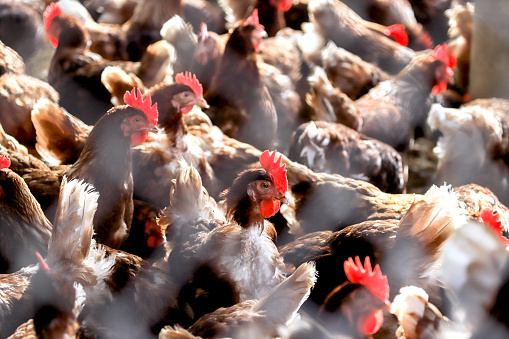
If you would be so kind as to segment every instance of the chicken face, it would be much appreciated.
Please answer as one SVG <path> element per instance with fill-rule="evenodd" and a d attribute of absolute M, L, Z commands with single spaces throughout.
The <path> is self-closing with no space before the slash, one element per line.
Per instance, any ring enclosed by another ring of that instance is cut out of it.
<path fill-rule="evenodd" d="M 189 113 L 195 105 L 205 108 L 209 107 L 205 99 L 201 96 L 196 94 L 192 91 L 184 91 L 174 96 L 172 100 L 172 104 L 178 109 L 180 109 L 183 114 Z"/>
<path fill-rule="evenodd" d="M 281 202 L 287 203 L 288 201 L 284 193 L 280 191 L 272 181 L 266 180 L 258 180 L 249 184 L 247 189 L 247 193 L 251 201 L 259 203 L 260 212 L 264 218 L 268 218 L 276 214 L 279 210 Z"/>
<path fill-rule="evenodd" d="M 147 139 L 149 131 L 154 130 L 155 126 L 149 123 L 147 119 L 139 114 L 127 117 L 122 121 L 121 128 L 125 136 L 131 136 L 131 145 L 138 145 L 142 143 Z"/>

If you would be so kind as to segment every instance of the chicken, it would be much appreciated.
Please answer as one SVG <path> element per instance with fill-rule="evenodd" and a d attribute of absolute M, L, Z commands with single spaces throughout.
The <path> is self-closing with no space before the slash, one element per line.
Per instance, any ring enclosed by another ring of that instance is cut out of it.
<path fill-rule="evenodd" d="M 3 156 L 0 159 L 0 230 L 1 234 L 0 241 L 0 273 L 8 273 L 16 271 L 28 265 L 36 262 L 33 252 L 36 251 L 46 254 L 52 227 L 51 223 L 44 214 L 39 204 L 32 195 L 28 187 L 24 181 L 20 176 L 9 169 L 10 161 L 7 157 Z"/>
<path fill-rule="evenodd" d="M 44 37 L 42 17 L 36 9 L 27 4 L 22 1 L 16 1 L 2 0 L 0 3 L 0 40 L 19 54 L 25 62 L 29 61 L 36 53 L 37 49 L 42 47 L 44 43 Z M 11 33 L 16 32 L 16 34 Z"/>
<path fill-rule="evenodd" d="M 305 165 L 316 172 L 336 173 L 349 177 L 370 182 L 385 192 L 394 193 L 403 193 L 404 187 L 403 167 L 400 155 L 390 146 L 371 138 L 365 136 L 341 124 L 337 124 L 320 121 L 313 121 L 300 126 L 291 137 L 289 158 Z"/>
<path fill-rule="evenodd" d="M 213 312 L 205 315 L 200 318 L 191 326 L 186 331 L 192 335 L 207 338 L 216 338 L 231 337 L 236 338 L 241 336 L 267 338 L 278 336 L 294 319 L 300 306 L 307 298 L 316 280 L 316 273 L 313 263 L 304 263 L 290 276 L 276 286 L 264 297 L 259 300 L 247 300 L 227 308 L 220 308 Z M 170 327 L 164 327 L 158 338 L 173 338 L 177 331 Z"/>
<path fill-rule="evenodd" d="M 472 42 L 474 7 L 473 2 L 469 2 L 464 5 L 457 5 L 449 9 L 445 12 L 449 19 L 449 27 L 448 34 L 450 38 L 447 43 L 451 50 L 457 61 L 457 67 L 454 76 L 454 88 L 458 90 L 461 94 L 467 94 L 468 92 L 470 64 L 470 53 Z"/>
<path fill-rule="evenodd" d="M 112 97 L 111 102 L 114 106 L 125 104 L 123 100 L 123 94 L 130 89 L 134 87 L 139 88 L 143 93 L 147 92 L 145 86 L 139 77 L 131 72 L 127 73 L 121 67 L 117 66 L 107 66 L 101 74 L 101 81 L 106 88 L 110 93 Z M 166 75 L 164 80 L 161 81 L 166 81 Z"/>
<path fill-rule="evenodd" d="M 0 145 L 1 145 L 7 149 L 18 153 L 27 155 L 28 151 L 26 147 L 22 145 L 13 137 L 7 134 L 4 130 L 2 125 L 0 123 Z"/>
<path fill-rule="evenodd" d="M 371 30 L 360 17 L 341 1 L 321 0 L 310 2 L 308 6 L 311 22 L 315 25 L 317 30 L 325 39 L 333 41 L 336 45 L 345 49 L 357 55 L 366 61 L 374 64 L 390 74 L 397 74 L 411 61 L 415 54 L 412 50 L 399 44 L 375 31 Z"/>
<path fill-rule="evenodd" d="M 102 115 L 106 111 L 112 107 L 110 94 L 101 81 L 101 74 L 107 66 L 119 65 L 139 76 L 146 86 L 156 84 L 165 78 L 172 51 L 165 42 L 159 42 L 149 47 L 141 62 L 135 62 L 107 61 L 89 50 L 90 35 L 81 22 L 70 16 L 63 14 L 60 5 L 50 5 L 45 12 L 46 35 L 56 49 L 50 66 L 48 79 L 50 84 L 60 93 L 60 104 L 67 110 L 88 124 L 94 124 Z"/>
<path fill-rule="evenodd" d="M 308 77 L 310 85 L 310 90 L 306 97 L 307 102 L 313 110 L 313 116 L 314 120 L 329 122 L 336 122 L 358 131 L 361 127 L 363 122 L 360 112 L 352 102 L 350 98 L 341 90 L 333 86 L 322 68 L 317 66 L 314 70 L 312 76 Z"/>
<path fill-rule="evenodd" d="M 449 322 L 436 307 L 428 301 L 429 297 L 427 293 L 421 288 L 413 286 L 407 286 L 401 288 L 398 295 L 394 299 L 391 305 L 390 312 L 398 317 L 399 326 L 396 332 L 396 338 L 402 338 L 413 339 L 426 337 L 433 338 L 439 327 L 443 323 Z"/>
<path fill-rule="evenodd" d="M 41 329 L 41 325 L 50 330 L 58 331 L 73 328 L 72 323 L 79 313 L 79 309 L 82 305 L 85 291 L 87 304 L 102 304 L 107 298 L 111 297 L 111 292 L 107 287 L 107 279 L 116 259 L 107 255 L 103 246 L 97 246 L 92 238 L 93 228 L 92 222 L 97 205 L 98 193 L 93 191 L 91 187 L 81 181 L 73 180 L 68 182 L 65 178 L 62 183 L 62 187 L 57 215 L 51 234 L 51 238 L 48 248 L 46 260 L 37 266 L 32 265 L 10 274 L 1 276 L 1 281 L 0 285 L 3 309 L 0 327 L 0 334 L 3 338 L 13 333 L 17 326 L 34 316 L 34 324 L 36 329 Z M 56 295 L 39 284 L 49 279 L 53 280 L 54 288 L 58 289 Z M 57 313 L 54 326 L 50 326 L 52 315 L 56 314 L 48 311 L 55 307 L 60 308 L 63 313 Z M 64 320 L 66 315 L 70 321 L 64 328 L 59 328 L 59 320 Z M 71 296 L 76 287 L 75 299 Z"/>
<path fill-rule="evenodd" d="M 163 84 L 152 88 L 149 93 L 157 104 L 161 113 L 159 125 L 165 133 L 159 133 L 157 139 L 134 148 L 133 158 L 134 164 L 133 171 L 135 195 L 141 200 L 148 202 L 162 209 L 170 203 L 168 199 L 172 179 L 175 178 L 181 167 L 181 159 L 196 167 L 200 171 L 206 187 L 211 191 L 216 191 L 215 177 L 212 169 L 206 160 L 197 140 L 192 135 L 188 134 L 186 125 L 183 119 L 183 115 L 189 113 L 195 105 L 207 108 L 207 103 L 203 98 L 203 91 L 200 83 L 196 77 L 188 73 L 184 74 L 180 73 L 176 77 L 176 83 L 171 85 Z"/>
<path fill-rule="evenodd" d="M 486 187 L 493 191 L 503 204 L 509 203 L 509 196 L 507 195 L 505 179 L 509 174 L 506 160 L 507 138 L 505 130 L 507 123 L 506 113 L 509 108 L 507 100 L 492 98 L 474 100 L 458 109 L 444 108 L 438 105 L 434 105 L 429 117 L 428 122 L 432 128 L 437 129 L 442 133 L 437 145 L 437 154 L 439 159 L 437 169 L 437 181 L 446 181 L 456 186 L 471 183 L 475 183 Z"/>
<path fill-rule="evenodd" d="M 285 171 L 279 160 L 275 160 L 276 152 L 265 151 L 259 158 L 263 169 L 248 170 L 240 174 L 231 187 L 222 193 L 228 224 L 216 228 L 199 236 L 199 242 L 181 250 L 180 253 L 172 252 L 169 258 L 170 268 L 182 266 L 187 270 L 194 266 L 183 264 L 185 262 L 209 265 L 223 277 L 231 281 L 241 301 L 253 298 L 259 299 L 269 292 L 272 288 L 282 281 L 287 270 L 271 238 L 271 226 L 265 220 L 278 212 L 281 203 L 286 201 L 287 184 Z"/>
<path fill-rule="evenodd" d="M 388 1 L 384 0 L 371 0 L 359 1 L 345 0 L 344 3 L 352 9 L 361 17 L 365 20 L 372 21 L 387 26 L 399 24 L 403 25 L 408 34 L 408 46 L 415 50 L 429 49 L 433 47 L 433 41 L 422 25 L 417 20 L 409 1 L 407 0 Z"/>
<path fill-rule="evenodd" d="M 351 99 L 355 100 L 367 93 L 370 89 L 374 87 L 380 82 L 391 79 L 390 75 L 383 71 L 378 67 L 368 62 L 364 61 L 360 58 L 352 53 L 342 48 L 338 47 L 330 40 L 321 52 L 321 60 L 323 68 L 332 86 L 339 89 Z"/>
<path fill-rule="evenodd" d="M 30 118 L 30 113 L 38 99 L 46 99 L 55 103 L 59 103 L 59 93 L 51 86 L 45 82 L 25 74 L 5 73 L 0 78 L 0 121 L 6 133 L 12 136 L 19 142 L 26 147 L 32 152 L 34 152 L 35 142 L 35 130 Z"/>
<path fill-rule="evenodd" d="M 213 123 L 218 126 L 229 136 L 250 144 L 260 149 L 271 148 L 275 141 L 278 121 L 275 107 L 268 90 L 261 80 L 261 72 L 258 67 L 256 54 L 261 39 L 265 33 L 262 26 L 258 22 L 256 10 L 246 21 L 242 21 L 232 32 L 225 47 L 225 50 L 211 87 L 204 96 L 211 107 L 206 112 L 210 117 Z"/>
<path fill-rule="evenodd" d="M 73 284 L 72 280 L 55 270 L 50 268 L 38 254 L 39 261 L 39 269 L 31 281 L 31 291 L 34 295 L 33 299 L 34 317 L 26 323 L 21 325 L 10 338 L 26 338 L 31 335 L 35 338 L 76 337 L 79 326 L 78 317 L 83 308 L 86 297 L 82 286 L 78 284 Z"/>
<path fill-rule="evenodd" d="M 161 31 L 161 35 L 163 39 L 171 44 L 175 48 L 176 54 L 176 58 L 173 64 L 173 69 L 176 74 L 190 70 L 194 52 L 197 44 L 197 37 L 193 30 L 193 26 L 182 19 L 182 17 L 175 15 L 162 26 Z"/>
<path fill-rule="evenodd" d="M 388 220 L 368 221 L 347 227 L 335 232 L 325 231 L 308 234 L 280 248 L 280 252 L 286 262 L 297 265 L 304 261 L 315 260 L 319 277 L 310 297 L 317 305 L 323 305 L 327 296 L 332 290 L 346 281 L 345 276 L 334 269 L 349 257 L 354 256 L 364 257 L 369 256 L 374 263 L 379 263 L 382 270 L 387 276 L 392 295 L 396 295 L 400 288 L 407 285 L 422 286 L 432 297 L 434 303 L 440 300 L 437 285 L 438 274 L 433 268 L 438 259 L 442 245 L 457 228 L 466 222 L 457 206 L 457 199 L 448 187 L 438 188 L 433 186 L 422 199 L 413 203 L 401 220 Z"/>
<path fill-rule="evenodd" d="M 96 236 L 99 242 L 107 244 L 114 248 L 120 246 L 127 236 L 132 219 L 133 209 L 132 196 L 133 192 L 131 146 L 143 143 L 147 139 L 149 130 L 154 130 L 157 123 L 158 114 L 156 105 L 151 107 L 151 100 L 149 96 L 143 102 L 140 91 L 136 96 L 136 88 L 131 92 L 126 92 L 124 100 L 128 105 L 115 107 L 107 112 L 94 126 L 77 161 L 71 166 L 64 166 L 52 170 L 43 164 L 34 164 L 39 167 L 35 170 L 32 164 L 20 164 L 18 171 L 24 175 L 24 179 L 28 182 L 38 199 L 46 199 L 44 206 L 50 209 L 59 193 L 54 190 L 59 186 L 62 176 L 66 175 L 70 178 L 80 178 L 94 185 L 101 194 L 99 206 L 94 223 Z"/>
<path fill-rule="evenodd" d="M 422 24 L 436 45 L 447 41 L 448 18 L 445 12 L 450 7 L 453 2 L 452 0 L 427 0 L 423 1 L 419 0 L 409 0 L 413 10 L 414 15 L 418 22 Z"/>
<path fill-rule="evenodd" d="M 0 55 L 1 59 L 0 68 L 0 76 L 6 73 L 23 74 L 25 73 L 25 65 L 23 60 L 21 56 L 14 50 L 0 41 Z"/>
<path fill-rule="evenodd" d="M 323 305 L 321 306 L 318 318 L 328 330 L 334 333 L 346 333 L 356 338 L 365 338 L 379 331 L 384 321 L 383 310 L 387 308 L 389 293 L 389 285 L 387 281 L 387 276 L 383 275 L 378 264 L 372 269 L 369 257 L 366 258 L 363 266 L 358 256 L 355 256 L 355 264 L 351 256 L 344 264 L 344 271 L 348 281 L 332 290 L 326 298 Z"/>
<path fill-rule="evenodd" d="M 452 320 L 458 323 L 465 332 L 470 333 L 483 328 L 490 328 L 494 325 L 493 320 L 488 314 L 498 297 L 497 292 L 504 282 L 502 277 L 507 263 L 507 240 L 502 236 L 501 231 L 502 226 L 497 215 L 493 215 L 491 209 L 484 209 L 481 215 L 483 217 L 480 222 L 471 221 L 459 229 L 445 245 L 441 255 L 442 264 L 440 268 L 442 279 L 453 302 L 451 311 Z M 501 313 L 495 312 L 494 316 Z"/>

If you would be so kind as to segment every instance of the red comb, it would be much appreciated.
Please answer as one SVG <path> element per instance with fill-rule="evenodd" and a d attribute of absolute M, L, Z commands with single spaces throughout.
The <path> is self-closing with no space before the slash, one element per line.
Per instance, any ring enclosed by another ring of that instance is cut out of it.
<path fill-rule="evenodd" d="M 270 5 L 276 8 L 280 11 L 286 12 L 292 7 L 293 3 L 293 1 L 291 0 L 270 0 Z"/>
<path fill-rule="evenodd" d="M 140 89 L 134 88 L 131 92 L 127 91 L 124 95 L 124 102 L 128 105 L 134 108 L 138 108 L 144 112 L 147 118 L 154 126 L 157 125 L 158 117 L 157 102 L 151 107 L 151 98 L 148 94 L 146 100 L 142 100 L 142 94 Z M 136 89 L 138 95 L 136 97 Z"/>
<path fill-rule="evenodd" d="M 54 2 L 49 5 L 46 8 L 43 14 L 43 18 L 45 27 L 45 32 L 47 32 L 50 25 L 53 19 L 57 16 L 59 16 L 63 14 L 63 9 L 61 5 L 57 3 Z"/>
<path fill-rule="evenodd" d="M 260 163 L 263 168 L 266 172 L 272 179 L 275 185 L 277 186 L 281 193 L 285 194 L 287 191 L 288 185 L 285 167 L 286 167 L 286 164 L 281 165 L 282 156 L 281 154 L 277 161 L 275 159 L 277 151 L 271 153 L 267 150 L 260 155 Z"/>
<path fill-rule="evenodd" d="M 175 76 L 175 82 L 179 84 L 183 84 L 188 86 L 192 89 L 195 94 L 201 97 L 203 96 L 203 88 L 201 84 L 196 77 L 196 76 L 189 72 L 185 72 L 185 75 L 184 73 L 180 73 Z"/>
<path fill-rule="evenodd" d="M 3 169 L 8 168 L 10 166 L 10 162 L 9 158 L 4 155 L 3 154 L 0 158 L 0 170 Z"/>
<path fill-rule="evenodd" d="M 260 30 L 264 30 L 264 26 L 259 23 L 258 9 L 256 8 L 255 8 L 250 16 L 245 20 L 245 24 L 252 24 Z"/>
<path fill-rule="evenodd" d="M 433 57 L 435 60 L 439 60 L 445 63 L 447 67 L 454 69 L 456 65 L 456 59 L 448 47 L 446 43 L 445 43 L 438 45 L 433 51 Z"/>
<path fill-rule="evenodd" d="M 408 44 L 408 36 L 406 31 L 404 25 L 400 24 L 395 24 L 390 26 L 389 26 L 384 30 L 384 34 L 389 37 L 393 37 L 394 38 L 396 42 L 403 46 L 407 46 Z"/>
<path fill-rule="evenodd" d="M 43 270 L 48 271 L 49 269 L 49 267 L 44 260 L 38 251 L 35 251 L 35 254 L 39 262 L 40 266 Z"/>
<path fill-rule="evenodd" d="M 344 263 L 344 269 L 346 276 L 351 283 L 360 283 L 366 287 L 376 296 L 386 301 L 389 297 L 389 287 L 387 277 L 383 275 L 378 264 L 375 266 L 374 270 L 372 270 L 369 256 L 366 256 L 364 266 L 363 267 L 359 257 L 357 255 L 354 262 L 351 257 L 346 261 Z"/>
<path fill-rule="evenodd" d="M 509 241 L 508 239 L 507 239 L 502 235 L 503 227 L 501 223 L 498 218 L 498 213 L 493 213 L 493 209 L 487 208 L 482 211 L 480 216 L 485 224 L 489 226 L 499 235 L 503 242 L 507 245 Z"/>

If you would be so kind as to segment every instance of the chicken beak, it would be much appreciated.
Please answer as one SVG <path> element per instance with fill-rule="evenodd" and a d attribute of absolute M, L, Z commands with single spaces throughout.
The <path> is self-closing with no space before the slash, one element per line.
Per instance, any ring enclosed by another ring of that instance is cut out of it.
<path fill-rule="evenodd" d="M 285 195 L 281 195 L 283 196 L 276 198 L 282 203 L 288 205 L 289 203 L 289 199 L 286 193 Z"/>
<path fill-rule="evenodd" d="M 390 312 L 391 310 L 391 305 L 392 305 L 390 301 L 389 300 L 385 300 L 383 310 L 389 313 L 392 313 Z"/>
<path fill-rule="evenodd" d="M 195 105 L 199 106 L 200 107 L 207 109 L 210 107 L 207 102 L 204 98 L 201 98 Z"/>
<path fill-rule="evenodd" d="M 155 125 L 151 125 L 149 129 L 146 131 L 151 132 L 152 132 L 156 134 L 160 133 L 159 132 L 159 130 L 157 126 Z"/>

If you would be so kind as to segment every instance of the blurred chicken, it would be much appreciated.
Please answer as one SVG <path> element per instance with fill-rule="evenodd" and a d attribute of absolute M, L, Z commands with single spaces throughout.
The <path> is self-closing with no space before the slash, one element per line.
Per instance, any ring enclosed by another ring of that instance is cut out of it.
<path fill-rule="evenodd" d="M 159 42 L 147 48 L 147 52 L 140 62 L 107 61 L 97 54 L 91 52 L 88 48 L 90 41 L 90 35 L 83 24 L 73 17 L 63 14 L 61 6 L 52 4 L 45 12 L 46 35 L 56 50 L 52 60 L 49 72 L 49 82 L 60 94 L 60 104 L 70 112 L 88 124 L 94 124 L 102 115 L 105 111 L 112 107 L 110 94 L 101 81 L 101 74 L 107 66 L 121 66 L 127 71 L 136 74 L 147 87 L 164 80 L 170 62 L 172 50 L 168 47 L 166 42 Z"/>
<path fill-rule="evenodd" d="M 383 275 L 378 264 L 373 269 L 369 258 L 367 256 L 363 265 L 358 256 L 355 256 L 355 264 L 351 256 L 344 264 L 344 271 L 348 280 L 343 284 L 337 287 L 329 293 L 320 309 L 320 312 L 317 317 L 331 333 L 343 333 L 358 338 L 366 338 L 378 332 L 383 324 L 384 318 L 383 311 L 387 309 L 390 288 L 387 280 L 387 276 Z"/>
<path fill-rule="evenodd" d="M 245 21 L 240 22 L 231 34 L 226 45 L 225 50 L 211 86 L 205 94 L 205 98 L 211 107 L 206 111 L 213 123 L 218 126 L 229 136 L 248 143 L 260 149 L 271 148 L 276 140 L 278 123 L 275 107 L 268 90 L 261 80 L 261 71 L 257 64 L 257 55 L 258 47 L 262 38 L 266 33 L 258 22 L 258 16 L 256 11 Z"/>
<path fill-rule="evenodd" d="M 5 148 L 20 154 L 28 154 L 28 151 L 26 147 L 22 145 L 13 137 L 7 134 L 4 130 L 2 125 L 0 123 L 0 146 L 1 144 Z"/>
<path fill-rule="evenodd" d="M 175 49 L 176 58 L 173 64 L 173 69 L 175 74 L 191 70 L 190 69 L 194 53 L 198 41 L 197 37 L 193 30 L 193 26 L 189 23 L 184 21 L 179 15 L 175 15 L 162 26 L 160 33 L 163 39 L 171 44 Z"/>
<path fill-rule="evenodd" d="M 368 92 L 372 88 L 380 82 L 391 79 L 390 75 L 383 71 L 378 67 L 368 62 L 364 61 L 359 57 L 348 51 L 335 45 L 333 41 L 329 41 L 325 47 L 321 50 L 321 60 L 323 68 L 332 85 L 340 90 L 353 100 L 355 100 Z"/>
<path fill-rule="evenodd" d="M 59 103 L 59 93 L 51 86 L 45 82 L 22 73 L 7 72 L 0 76 L 0 121 L 6 133 L 14 137 L 20 143 L 25 146 L 32 152 L 34 152 L 35 142 L 35 130 L 30 119 L 30 113 L 38 99 L 46 99 L 54 103 Z M 12 67 L 16 64 L 14 59 L 12 64 L 6 59 Z"/>
<path fill-rule="evenodd" d="M 452 320 L 459 323 L 467 333 L 471 333 L 478 328 L 492 328 L 493 323 L 488 315 L 490 308 L 494 306 L 498 290 L 503 282 L 504 268 L 507 264 L 507 239 L 503 238 L 501 234 L 502 225 L 497 219 L 497 214 L 493 215 L 491 209 L 484 209 L 482 215 L 484 221 L 478 222 L 470 222 L 459 229 L 445 246 L 441 256 L 441 273 L 445 284 L 453 301 Z"/>
<path fill-rule="evenodd" d="M 448 44 L 457 60 L 457 67 L 454 76 L 454 88 L 458 90 L 461 94 L 468 94 L 470 62 L 470 53 L 472 41 L 473 24 L 474 6 L 473 2 L 469 2 L 464 5 L 459 4 L 449 9 L 445 12 L 449 19 L 449 28 L 448 33 L 450 40 L 448 40 Z"/>
<path fill-rule="evenodd" d="M 448 321 L 436 307 L 428 301 L 429 297 L 427 293 L 421 288 L 413 286 L 407 286 L 400 289 L 399 293 L 392 302 L 390 312 L 398 318 L 399 327 L 396 333 L 396 338 L 406 339 L 429 338 L 434 338 L 440 325 L 441 324 Z"/>
<path fill-rule="evenodd" d="M 373 263 L 378 263 L 385 274 L 391 287 L 391 296 L 396 295 L 400 288 L 409 284 L 423 287 L 432 297 L 433 302 L 440 302 L 438 281 L 439 276 L 435 268 L 443 244 L 455 230 L 465 222 L 465 218 L 460 215 L 455 195 L 451 192 L 449 187 L 432 187 L 422 199 L 414 202 L 400 221 L 392 220 L 367 221 L 356 225 L 348 226 L 337 232 L 323 231 L 308 234 L 280 248 L 281 253 L 287 262 L 297 265 L 301 262 L 308 260 L 316 260 L 319 278 L 310 298 L 316 305 L 324 305 L 328 294 L 346 281 L 347 276 L 335 269 L 351 256 L 369 257 Z M 313 310 L 311 306 L 307 308 Z"/>
<path fill-rule="evenodd" d="M 448 40 L 447 32 L 448 26 L 448 18 L 445 12 L 455 0 L 408 0 L 412 7 L 414 15 L 418 22 L 422 24 L 429 34 L 432 40 L 436 44 L 440 44 Z"/>
<path fill-rule="evenodd" d="M 457 109 L 445 108 L 435 104 L 427 121 L 432 128 L 438 129 L 442 134 L 438 141 L 436 150 L 439 158 L 436 181 L 446 181 L 456 186 L 469 183 L 475 183 L 488 188 L 505 204 L 509 203 L 505 178 L 509 176 L 507 161 L 507 142 L 506 127 L 509 121 L 506 116 L 509 109 L 508 100 L 493 98 L 489 99 L 477 99 Z"/>
<path fill-rule="evenodd" d="M 20 176 L 9 169 L 10 161 L 7 157 L 3 156 L 0 159 L 0 230 L 1 234 L 0 239 L 0 273 L 8 273 L 16 271 L 23 267 L 36 262 L 34 251 L 38 251 L 44 255 L 46 254 L 52 227 L 50 222 L 44 214 L 39 204 L 34 198 L 25 182 Z"/>
<path fill-rule="evenodd" d="M 295 318 L 300 307 L 307 298 L 316 280 L 316 271 L 313 263 L 305 263 L 296 269 L 294 273 L 272 289 L 267 295 L 259 300 L 250 299 L 227 308 L 220 308 L 213 312 L 205 315 L 198 319 L 187 331 L 192 335 L 206 338 L 243 337 L 271 338 L 285 333 L 285 329 L 290 325 Z M 173 338 L 177 331 L 170 327 L 166 327 L 159 333 L 159 338 Z"/>
<path fill-rule="evenodd" d="M 341 1 L 321 0 L 309 2 L 310 18 L 317 30 L 325 39 L 332 40 L 336 45 L 345 49 L 357 55 L 366 61 L 374 64 L 390 74 L 397 74 L 411 61 L 415 54 L 411 49 L 407 48 L 369 28 L 364 21 L 353 11 Z"/>
<path fill-rule="evenodd" d="M 384 0 L 367 0 L 361 1 L 345 0 L 344 3 L 352 9 L 361 17 L 365 20 L 372 21 L 387 26 L 398 24 L 403 25 L 408 34 L 408 47 L 417 50 L 428 49 L 433 47 L 433 42 L 427 32 L 417 20 L 409 1 L 405 0 L 390 1 Z"/>
<path fill-rule="evenodd" d="M 14 50 L 0 41 L 0 55 L 1 59 L 0 64 L 0 76 L 6 73 L 23 74 L 25 73 L 25 65 L 23 60 L 21 56 Z"/>
<path fill-rule="evenodd" d="M 395 149 L 377 140 L 365 136 L 341 124 L 318 121 L 313 121 L 302 125 L 296 130 L 292 136 L 289 158 L 305 165 L 317 172 L 336 173 L 349 177 L 370 182 L 385 192 L 392 193 L 401 193 L 405 190 L 401 157 Z"/>

